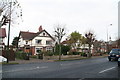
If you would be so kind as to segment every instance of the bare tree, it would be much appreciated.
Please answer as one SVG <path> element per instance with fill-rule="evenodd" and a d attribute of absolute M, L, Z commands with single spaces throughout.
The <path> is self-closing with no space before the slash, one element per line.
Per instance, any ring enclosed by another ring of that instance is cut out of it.
<path fill-rule="evenodd" d="M 91 57 L 91 47 L 93 43 L 95 40 L 95 36 L 93 32 L 91 31 L 85 33 L 86 41 L 89 46 L 89 50 L 88 57 Z"/>
<path fill-rule="evenodd" d="M 19 4 L 17 0 L 0 0 L 0 28 L 4 25 L 5 25 L 10 22 L 14 23 L 19 22 L 21 21 L 17 21 L 18 19 L 22 17 L 22 10 L 20 4 L 20 2 Z"/>
<path fill-rule="evenodd" d="M 8 29 L 8 37 L 7 50 L 9 50 L 9 46 L 10 32 L 11 23 L 15 22 L 14 23 L 16 22 L 14 21 L 18 22 L 20 22 L 16 20 L 21 17 L 22 17 L 22 10 L 20 5 L 17 0 L 0 0 L 0 19 L 1 17 L 0 22 L 0 28 L 4 25 L 6 25 L 8 23 L 9 24 Z M 7 52 L 7 64 L 9 61 L 8 60 L 8 56 L 9 52 Z"/>
<path fill-rule="evenodd" d="M 54 31 L 55 33 L 55 37 L 57 41 L 57 42 L 59 45 L 59 60 L 61 60 L 61 41 L 63 37 L 66 33 L 65 34 L 65 29 L 63 25 L 58 24 L 57 26 L 56 24 L 56 27 Z"/>

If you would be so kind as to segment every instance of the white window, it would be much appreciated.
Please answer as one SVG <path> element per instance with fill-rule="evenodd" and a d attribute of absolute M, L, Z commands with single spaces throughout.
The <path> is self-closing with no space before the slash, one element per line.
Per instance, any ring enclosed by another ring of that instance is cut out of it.
<path fill-rule="evenodd" d="M 0 37 L 0 43 L 4 42 L 3 41 L 2 37 L 1 39 Z"/>
<path fill-rule="evenodd" d="M 48 47 L 47 46 L 46 51 L 52 51 L 52 47 Z"/>
<path fill-rule="evenodd" d="M 51 45 L 52 43 L 52 41 L 46 41 L 46 45 Z"/>
<path fill-rule="evenodd" d="M 26 44 L 28 44 L 28 41 L 26 41 Z"/>
<path fill-rule="evenodd" d="M 42 48 L 36 48 L 36 54 L 39 54 L 42 50 Z"/>
<path fill-rule="evenodd" d="M 36 40 L 36 44 L 41 44 L 41 41 L 43 40 Z"/>

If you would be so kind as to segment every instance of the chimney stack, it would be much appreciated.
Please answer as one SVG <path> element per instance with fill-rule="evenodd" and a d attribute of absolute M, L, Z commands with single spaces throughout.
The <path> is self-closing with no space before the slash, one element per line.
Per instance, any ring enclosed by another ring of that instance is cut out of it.
<path fill-rule="evenodd" d="M 40 33 L 43 29 L 42 30 L 42 25 L 40 25 L 39 30 Z"/>

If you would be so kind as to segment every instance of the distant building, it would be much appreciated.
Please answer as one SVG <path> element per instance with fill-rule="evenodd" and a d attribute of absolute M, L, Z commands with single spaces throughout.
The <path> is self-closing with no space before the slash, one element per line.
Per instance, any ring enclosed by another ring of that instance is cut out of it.
<path fill-rule="evenodd" d="M 74 48 L 71 46 L 71 50 L 73 51 L 84 52 L 88 52 L 89 48 L 89 45 L 87 44 L 83 44 L 78 40 L 75 44 Z M 70 40 L 66 40 L 61 43 L 66 46 L 66 45 L 72 45 L 70 42 L 69 44 Z M 93 53 L 93 44 L 91 47 L 91 53 Z"/>
<path fill-rule="evenodd" d="M 20 30 L 19 37 L 18 47 L 24 50 L 24 52 L 31 53 L 33 55 L 34 55 L 38 54 L 38 50 L 45 51 L 52 51 L 54 47 L 54 43 L 55 41 L 53 37 L 45 30 L 42 29 L 42 25 L 41 27 L 40 25 L 39 30 L 37 33 L 30 32 L 26 31 L 28 32 L 22 31 L 21 32 Z"/>
<path fill-rule="evenodd" d="M 4 28 L 0 28 L 0 50 L 3 49 L 4 49 L 5 45 L 5 41 L 6 33 L 6 29 Z"/>

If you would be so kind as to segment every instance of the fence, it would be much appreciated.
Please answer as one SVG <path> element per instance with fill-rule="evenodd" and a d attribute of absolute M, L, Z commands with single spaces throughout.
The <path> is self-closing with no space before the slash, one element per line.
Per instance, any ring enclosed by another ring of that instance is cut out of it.
<path fill-rule="evenodd" d="M 2 56 L 6 58 L 10 61 L 15 61 L 15 53 L 12 49 L 10 50 L 6 51 L 8 50 L 4 50 L 0 51 Z"/>

